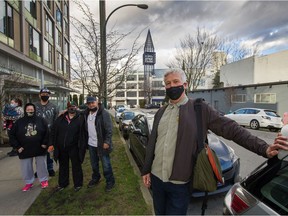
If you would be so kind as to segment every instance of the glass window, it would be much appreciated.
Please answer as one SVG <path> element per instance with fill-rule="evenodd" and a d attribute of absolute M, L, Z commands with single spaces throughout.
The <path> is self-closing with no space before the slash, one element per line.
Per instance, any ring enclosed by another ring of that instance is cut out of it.
<path fill-rule="evenodd" d="M 246 110 L 247 109 L 242 109 L 235 111 L 235 114 L 245 114 Z"/>
<path fill-rule="evenodd" d="M 64 2 L 64 15 L 67 19 L 68 17 L 68 6 L 66 2 Z"/>
<path fill-rule="evenodd" d="M 145 95 L 145 91 L 139 91 L 139 97 L 144 97 Z"/>
<path fill-rule="evenodd" d="M 7 2 L 3 1 L 1 1 L 0 4 L 0 32 L 4 33 L 7 37 L 14 39 L 14 30 L 13 13 L 13 9 Z"/>
<path fill-rule="evenodd" d="M 127 77 L 127 81 L 136 81 L 137 80 L 137 76 L 135 75 L 130 75 L 128 76 Z"/>
<path fill-rule="evenodd" d="M 40 34 L 31 26 L 30 25 L 29 38 L 29 43 L 30 51 L 31 51 L 37 55 L 40 56 Z"/>
<path fill-rule="evenodd" d="M 31 16 L 35 19 L 37 19 L 37 15 L 36 4 L 36 0 L 25 0 L 24 2 L 23 0 L 25 8 L 30 12 Z"/>
<path fill-rule="evenodd" d="M 128 91 L 127 93 L 127 97 L 137 97 L 137 92 L 135 91 Z"/>
<path fill-rule="evenodd" d="M 144 89 L 144 83 L 138 83 L 138 88 L 140 89 Z"/>
<path fill-rule="evenodd" d="M 56 45 L 60 47 L 61 49 L 62 45 L 62 39 L 61 41 L 62 37 L 61 39 L 61 34 L 58 29 L 57 29 L 55 33 L 56 33 L 55 37 L 56 41 Z"/>
<path fill-rule="evenodd" d="M 63 71 L 63 59 L 62 55 L 58 52 L 57 53 L 57 70 L 59 71 Z"/>
<path fill-rule="evenodd" d="M 135 83 L 127 83 L 126 87 L 127 85 L 127 89 L 136 89 L 137 88 L 137 84 Z"/>
<path fill-rule="evenodd" d="M 45 40 L 44 41 L 44 48 L 43 46 L 44 50 L 43 54 L 44 56 L 44 60 L 52 64 L 52 45 Z"/>
<path fill-rule="evenodd" d="M 121 91 L 120 92 L 116 92 L 116 97 L 125 97 L 125 92 Z"/>
<path fill-rule="evenodd" d="M 139 75 L 138 78 L 139 81 L 144 81 L 144 75 Z"/>
<path fill-rule="evenodd" d="M 52 21 L 48 15 L 46 13 L 46 36 L 47 34 L 50 35 L 52 38 L 53 36 L 53 25 Z"/>
<path fill-rule="evenodd" d="M 56 20 L 57 26 L 58 24 L 61 28 L 62 26 L 62 14 L 59 8 L 57 6 L 56 13 Z"/>
<path fill-rule="evenodd" d="M 65 56 L 69 56 L 69 48 L 68 43 L 65 39 L 64 42 L 64 54 Z"/>
<path fill-rule="evenodd" d="M 67 35 L 69 35 L 69 27 L 68 23 L 64 20 L 64 33 Z"/>
<path fill-rule="evenodd" d="M 161 87 L 163 87 L 163 82 L 161 81 L 152 81 L 152 87 L 156 88 Z"/>
<path fill-rule="evenodd" d="M 276 102 L 276 93 L 262 93 L 258 94 L 255 94 L 254 97 L 254 103 L 270 103 L 275 104 Z"/>
<path fill-rule="evenodd" d="M 233 94 L 235 95 L 231 95 L 231 102 L 234 103 L 245 103 L 246 101 L 246 94 Z"/>

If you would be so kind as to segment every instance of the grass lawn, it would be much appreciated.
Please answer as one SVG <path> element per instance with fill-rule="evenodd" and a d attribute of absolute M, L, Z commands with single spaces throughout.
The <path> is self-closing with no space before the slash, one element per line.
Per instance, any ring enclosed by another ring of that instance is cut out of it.
<path fill-rule="evenodd" d="M 102 178 L 100 184 L 93 188 L 87 188 L 87 184 L 91 178 L 91 169 L 88 149 L 87 151 L 85 160 L 82 166 L 84 177 L 84 186 L 80 191 L 76 192 L 74 190 L 71 172 L 70 175 L 70 185 L 61 192 L 54 192 L 58 181 L 58 171 L 55 177 L 50 178 L 48 188 L 42 191 L 30 208 L 26 211 L 25 215 L 105 215 L 151 215 L 152 211 L 150 206 L 146 204 L 141 192 L 139 182 L 140 177 L 135 174 L 125 151 L 125 147 L 115 126 L 114 127 L 113 136 L 114 150 L 111 154 L 111 161 L 116 181 L 116 186 L 111 192 L 105 193 L 105 179 L 103 176 L 101 166 L 100 170 Z"/>

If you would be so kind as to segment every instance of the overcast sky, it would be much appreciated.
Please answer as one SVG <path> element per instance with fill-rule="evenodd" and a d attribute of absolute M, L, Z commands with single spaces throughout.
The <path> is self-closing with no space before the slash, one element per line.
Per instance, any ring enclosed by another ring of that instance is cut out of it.
<path fill-rule="evenodd" d="M 138 0 L 131 1 L 113 0 L 106 0 L 106 17 L 116 8 L 121 5 L 131 3 L 146 4 L 150 7 L 145 10 L 140 9 L 136 7 L 125 7 L 118 10 L 112 15 L 107 24 L 107 34 L 112 27 L 120 32 L 127 33 L 136 27 L 135 34 L 145 29 L 141 36 L 139 43 L 145 43 L 148 29 L 150 29 L 156 54 L 156 62 L 155 69 L 166 68 L 167 63 L 172 59 L 175 53 L 175 48 L 179 46 L 180 41 L 188 34 L 194 35 L 197 26 L 214 32 L 220 37 L 230 37 L 238 40 L 250 47 L 257 44 L 261 54 L 267 54 L 288 49 L 288 1 L 209 1 L 189 1 L 169 0 L 164 1 L 150 0 L 146 1 Z M 84 0 L 90 7 L 95 16 L 95 20 L 99 20 L 99 0 Z M 77 14 L 77 9 L 71 3 L 70 14 Z M 134 39 L 127 40 L 123 42 L 123 46 L 129 46 L 129 42 Z M 144 51 L 144 49 L 139 56 L 140 60 Z"/>

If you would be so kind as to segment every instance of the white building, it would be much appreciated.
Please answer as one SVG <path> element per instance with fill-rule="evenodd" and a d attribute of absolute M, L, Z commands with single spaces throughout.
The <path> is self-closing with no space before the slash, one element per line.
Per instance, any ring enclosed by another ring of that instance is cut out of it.
<path fill-rule="evenodd" d="M 288 80 L 288 50 L 280 52 L 263 56 L 254 56 L 235 62 L 225 65 L 221 67 L 220 76 L 220 81 L 224 83 L 224 87 L 254 84 L 258 84 L 271 82 L 286 81 Z"/>

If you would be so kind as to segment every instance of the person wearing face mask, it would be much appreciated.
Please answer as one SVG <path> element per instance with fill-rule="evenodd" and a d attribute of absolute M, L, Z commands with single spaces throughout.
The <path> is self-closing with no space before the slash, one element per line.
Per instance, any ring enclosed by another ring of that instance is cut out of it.
<path fill-rule="evenodd" d="M 9 138 L 10 132 L 10 131 L 15 122 L 20 118 L 23 117 L 24 113 L 22 106 L 22 100 L 18 99 L 20 98 L 15 98 L 10 101 L 10 104 L 5 105 L 3 112 L 3 119 L 5 122 L 5 124 L 8 136 Z M 13 148 L 12 149 L 11 151 L 6 154 L 10 156 L 17 156 L 17 150 Z"/>
<path fill-rule="evenodd" d="M 99 169 L 99 159 L 102 162 L 103 174 L 106 180 L 106 184 L 105 191 L 108 192 L 114 188 L 115 184 L 115 180 L 112 168 L 109 154 L 111 153 L 113 148 L 112 141 L 112 121 L 109 112 L 99 103 L 95 97 L 88 96 L 86 100 L 87 104 L 87 108 L 83 114 L 84 115 L 83 122 L 82 131 L 84 141 L 88 146 L 90 156 L 90 160 L 92 168 L 92 178 L 88 184 L 88 188 L 94 187 L 100 182 L 101 176 Z"/>
<path fill-rule="evenodd" d="M 49 130 L 52 127 L 54 122 L 58 116 L 59 111 L 58 110 L 57 106 L 49 101 L 49 98 L 51 94 L 50 90 L 46 88 L 42 88 L 40 91 L 39 96 L 40 100 L 39 102 L 35 102 L 36 110 L 36 115 L 42 117 L 46 120 Z M 51 153 L 47 152 L 47 169 L 49 173 L 49 176 L 55 176 L 55 172 L 53 168 L 53 161 L 50 156 L 50 154 Z M 37 173 L 35 173 L 35 176 L 37 176 Z"/>
<path fill-rule="evenodd" d="M 59 162 L 59 171 L 58 186 L 55 191 L 61 191 L 69 185 L 69 160 L 71 161 L 72 167 L 72 173 L 74 186 L 74 190 L 78 191 L 82 188 L 83 184 L 83 174 L 81 165 L 84 160 L 86 149 L 86 145 L 80 137 L 81 122 L 81 117 L 77 111 L 77 104 L 73 101 L 67 103 L 67 111 L 60 115 L 56 120 L 51 130 L 51 134 L 50 139 L 51 143 L 54 147 L 54 160 Z"/>
<path fill-rule="evenodd" d="M 188 86 L 185 73 L 180 69 L 169 69 L 164 76 L 164 81 L 167 95 L 169 98 L 169 103 L 158 110 L 154 117 L 153 126 L 146 149 L 145 161 L 141 173 L 143 182 L 146 187 L 151 187 L 153 192 L 153 200 L 154 210 L 156 215 L 186 215 L 191 194 L 190 188 L 194 165 L 197 155 L 197 133 L 196 114 L 194 108 L 195 99 L 188 99 L 184 91 Z M 216 134 L 234 142 L 257 154 L 267 158 L 271 158 L 278 154 L 278 149 L 284 149 L 288 150 L 288 141 L 279 135 L 273 144 L 269 145 L 264 141 L 254 136 L 248 131 L 234 121 L 221 115 L 220 113 L 203 101 L 201 103 L 203 140 L 205 140 L 208 129 Z"/>
<path fill-rule="evenodd" d="M 36 164 L 36 168 L 38 175 L 38 179 L 43 189 L 48 187 L 48 172 L 46 166 L 46 158 L 47 150 L 49 142 L 49 133 L 48 126 L 45 120 L 41 117 L 36 116 L 35 111 L 35 105 L 31 103 L 27 103 L 24 108 L 24 117 L 23 117 L 16 121 L 10 132 L 10 141 L 12 146 L 17 149 L 19 160 L 20 158 L 22 177 L 26 184 L 22 189 L 23 192 L 28 191 L 32 188 L 34 181 L 33 159 L 35 158 Z"/>

